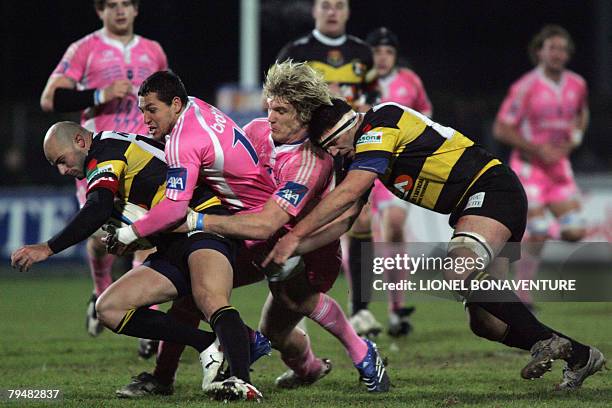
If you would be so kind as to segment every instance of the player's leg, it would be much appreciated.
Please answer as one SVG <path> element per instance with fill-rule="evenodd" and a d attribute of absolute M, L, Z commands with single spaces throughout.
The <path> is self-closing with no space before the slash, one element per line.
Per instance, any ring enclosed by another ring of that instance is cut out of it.
<path fill-rule="evenodd" d="M 541 376 L 548 370 L 554 359 L 563 359 L 572 367 L 583 367 L 589 359 L 590 348 L 542 324 L 529 310 L 511 290 L 491 291 L 476 289 L 463 293 L 469 306 L 473 304 L 483 309 L 507 325 L 508 328 L 502 342 L 509 346 L 532 351 L 533 358 L 522 371 L 521 375 L 525 378 L 536 378 Z M 478 260 L 497 255 L 511 235 L 507 227 L 495 220 L 479 216 L 463 216 L 456 225 L 455 236 L 449 245 L 449 257 Z M 460 274 L 446 270 L 446 278 L 466 280 L 468 288 L 471 280 L 496 280 L 484 270 L 468 271 Z"/>
<path fill-rule="evenodd" d="M 155 340 L 141 338 L 139 340 L 138 355 L 144 359 L 148 359 L 157 353 L 159 345 L 159 341 Z M 132 261 L 132 269 L 142 265 L 148 256 L 155 252 L 154 248 L 150 249 L 137 251 L 133 254 Z M 154 310 L 158 310 L 158 306 L 159 305 L 155 304 L 148 307 Z"/>
<path fill-rule="evenodd" d="M 178 271 L 164 259 L 156 258 L 125 274 L 108 288 L 97 301 L 96 308 L 100 320 L 109 328 L 117 333 L 135 337 L 169 341 L 189 345 L 201 352 L 214 342 L 215 337 L 213 333 L 202 331 L 179 322 L 161 311 L 148 309 L 147 305 L 162 303 L 184 294 L 189 290 L 187 285 L 179 283 Z"/>
<path fill-rule="evenodd" d="M 405 242 L 405 229 L 408 216 L 408 203 L 393 196 L 389 191 L 385 189 L 387 195 L 384 200 L 380 200 L 377 204 L 378 216 L 380 220 L 379 225 L 373 225 L 373 232 L 377 229 L 380 231 L 375 232 L 375 242 L 393 243 L 396 244 Z M 405 307 L 405 291 L 388 291 L 388 305 L 389 319 L 388 334 L 395 337 L 407 335 L 413 329 L 409 319 L 410 315 L 414 312 L 414 307 Z M 390 269 L 385 271 L 386 281 L 396 283 L 407 279 L 407 271 L 403 269 Z M 374 202 L 374 195 L 372 198 Z"/>
<path fill-rule="evenodd" d="M 311 348 L 308 334 L 295 325 L 303 318 L 303 314 L 287 309 L 286 304 L 278 296 L 276 298 L 270 293 L 262 309 L 260 324 L 260 330 L 272 343 L 272 347 L 278 350 L 281 354 L 281 359 L 290 369 L 277 378 L 275 382 L 279 388 L 293 388 L 311 384 L 328 374 L 331 370 L 331 364 L 329 360 L 316 358 Z"/>
<path fill-rule="evenodd" d="M 581 205 L 579 199 L 567 199 L 569 200 L 554 202 L 549 204 L 549 208 L 559 223 L 561 239 L 571 242 L 576 242 L 582 240 L 586 233 L 586 231 L 584 219 L 581 213 Z"/>
<path fill-rule="evenodd" d="M 483 175 L 474 185 L 460 205 L 458 213 L 451 214 L 451 223 L 455 228 L 455 233 L 448 247 L 448 256 L 467 258 L 484 262 L 484 266 L 470 271 L 444 271 L 448 278 L 466 280 L 466 286 L 470 287 L 472 281 L 497 280 L 487 272 L 489 263 L 501 253 L 513 260 L 519 257 L 521 252 L 513 251 L 511 246 L 506 245 L 506 241 L 516 244 L 520 241 L 525 229 L 527 208 L 526 196 L 516 176 L 506 166 L 496 166 Z M 535 378 L 540 376 L 551 366 L 553 359 L 565 359 L 571 369 L 583 367 L 588 363 L 592 349 L 544 325 L 537 319 L 511 290 L 501 290 L 493 291 L 476 288 L 462 293 L 468 304 L 476 304 L 507 325 L 508 329 L 503 341 L 506 345 L 532 351 L 533 357 L 521 373 L 524 378 Z M 468 205 L 473 194 L 478 194 L 477 204 Z"/>
<path fill-rule="evenodd" d="M 189 254 L 188 262 L 194 299 L 198 307 L 206 317 L 219 339 L 228 360 L 231 375 L 250 383 L 249 363 L 250 359 L 249 340 L 247 329 L 238 312 L 229 302 L 233 281 L 233 268 L 229 258 L 231 255 L 223 253 L 216 249 L 212 249 L 205 243 L 212 240 L 198 241 L 202 249 L 198 249 Z"/>
<path fill-rule="evenodd" d="M 371 242 L 371 227 L 370 204 L 364 206 L 350 231 L 346 234 L 348 243 L 344 246 L 343 250 L 346 261 L 344 264 L 344 269 L 350 284 L 350 294 L 351 298 L 350 303 L 351 324 L 360 335 L 367 336 L 376 336 L 383 328 L 368 309 L 372 280 L 372 275 L 367 273 L 362 274 L 361 267 L 361 263 L 362 245 Z"/>
<path fill-rule="evenodd" d="M 116 391 L 116 395 L 121 398 L 137 398 L 152 395 L 171 395 L 174 391 L 174 383 L 179 363 L 180 357 L 185 348 L 184 344 L 161 341 L 159 345 L 155 367 L 153 373 L 143 372 L 132 378 L 131 382 Z M 191 327 L 197 328 L 200 322 L 203 317 L 195 305 L 191 296 L 184 296 L 173 301 L 172 305 L 167 313 L 175 319 L 180 322 Z"/>
<path fill-rule="evenodd" d="M 547 219 L 546 207 L 535 204 L 530 206 L 527 215 L 527 231 L 523 241 L 526 244 L 519 260 L 514 265 L 515 276 L 517 280 L 535 280 L 541 261 L 541 255 L 544 245 L 548 238 L 550 224 Z M 530 291 L 518 290 L 517 294 L 521 300 L 531 309 L 533 309 L 533 300 Z"/>

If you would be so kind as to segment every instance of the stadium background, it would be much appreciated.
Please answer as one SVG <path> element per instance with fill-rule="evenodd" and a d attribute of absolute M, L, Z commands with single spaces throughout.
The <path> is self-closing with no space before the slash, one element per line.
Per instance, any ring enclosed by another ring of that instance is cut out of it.
<path fill-rule="evenodd" d="M 7 257 L 18 241 L 34 242 L 48 237 L 64 223 L 76 206 L 72 200 L 72 180 L 59 176 L 43 158 L 41 142 L 46 128 L 58 119 L 77 119 L 75 115 L 43 114 L 38 101 L 47 78 L 70 43 L 101 26 L 90 0 L 41 2 L 2 0 L 0 100 L 0 252 L 0 353 L 6 365 L 0 387 L 55 384 L 63 387 L 68 397 L 74 397 L 78 407 L 107 399 L 114 387 L 151 365 L 136 359 L 132 340 L 106 333 L 100 340 L 88 339 L 81 325 L 90 286 L 85 262 L 78 261 L 80 252 L 68 252 L 76 261 L 37 265 L 33 274 L 21 275 L 8 268 Z M 507 152 L 492 139 L 492 120 L 510 83 L 531 67 L 526 50 L 529 39 L 544 23 L 558 23 L 570 31 L 576 44 L 576 53 L 568 66 L 585 77 L 590 90 L 591 122 L 583 145 L 571 157 L 580 181 L 602 196 L 596 211 L 608 215 L 599 225 L 603 238 L 612 239 L 612 143 L 608 142 L 612 119 L 612 2 L 606 0 L 576 1 L 432 1 L 352 0 L 348 32 L 363 38 L 373 28 L 386 25 L 400 37 L 402 56 L 422 78 L 434 106 L 434 120 L 456 127 L 503 157 Z M 544 386 L 521 383 L 515 371 L 524 356 L 472 338 L 464 323 L 462 312 L 453 305 L 422 306 L 416 325 L 421 327 L 407 343 L 396 344 L 385 338 L 380 341 L 392 360 L 405 349 L 415 347 L 405 364 L 395 361 L 399 387 L 417 384 L 422 394 L 411 388 L 394 394 L 394 403 L 424 398 L 423 403 L 448 406 L 463 403 L 534 405 L 575 406 L 578 401 L 591 405 L 612 400 L 610 388 L 584 393 L 581 400 L 569 397 L 554 401 Z M 159 41 L 166 51 L 171 68 L 182 77 L 190 93 L 215 103 L 219 89 L 239 81 L 239 0 L 203 1 L 142 0 L 135 32 Z M 312 27 L 309 1 L 261 0 L 260 80 L 284 43 L 308 32 Z M 546 306 L 542 313 L 553 324 L 582 334 L 610 353 L 611 306 L 607 304 Z M 351 377 L 347 385 L 337 378 L 312 394 L 284 394 L 285 402 L 333 400 L 340 405 L 350 402 L 336 388 L 346 386 L 367 404 L 391 406 L 390 400 L 367 399 Z M 186 358 L 181 393 L 197 400 L 198 364 L 192 354 Z M 259 286 L 237 303 L 255 325 L 263 287 Z M 271 381 L 281 368 L 276 357 L 257 371 L 256 379 L 264 382 L 264 393 L 272 393 Z M 478 382 L 478 375 L 471 370 L 486 370 L 491 377 L 472 391 L 454 378 L 459 372 Z M 351 370 L 335 343 L 327 337 L 319 341 L 322 351 L 338 355 L 339 370 Z M 333 294 L 340 300 L 345 300 L 346 284 L 340 280 Z M 108 365 L 101 374 L 88 368 L 94 364 Z M 384 304 L 377 304 L 373 308 L 384 319 Z M 452 372 L 421 376 L 428 369 Z M 495 388 L 497 396 L 491 400 L 489 385 Z M 500 364 L 479 358 L 484 354 Z M 604 385 L 606 381 L 596 378 L 592 383 Z M 567 322 L 570 312 L 578 321 Z M 323 336 L 315 327 L 313 337 Z M 78 372 L 87 377 L 82 384 Z"/>

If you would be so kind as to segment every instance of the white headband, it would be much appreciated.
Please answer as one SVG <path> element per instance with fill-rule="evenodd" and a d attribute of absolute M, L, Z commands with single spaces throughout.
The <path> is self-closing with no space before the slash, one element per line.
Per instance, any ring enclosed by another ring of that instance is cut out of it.
<path fill-rule="evenodd" d="M 329 145 L 332 141 L 336 139 L 354 127 L 357 123 L 357 112 L 351 110 L 345 114 L 341 118 L 332 129 L 329 135 L 319 143 L 320 147 L 324 148 Z"/>

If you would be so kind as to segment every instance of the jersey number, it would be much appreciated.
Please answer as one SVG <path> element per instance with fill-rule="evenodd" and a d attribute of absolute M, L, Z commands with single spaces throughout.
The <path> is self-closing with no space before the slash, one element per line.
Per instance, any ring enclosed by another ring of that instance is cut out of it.
<path fill-rule="evenodd" d="M 250 156 L 254 164 L 258 165 L 258 157 L 256 152 L 254 148 L 248 138 L 238 129 L 234 128 L 234 137 L 232 147 L 235 147 L 237 143 L 240 143 L 245 149 Z"/>

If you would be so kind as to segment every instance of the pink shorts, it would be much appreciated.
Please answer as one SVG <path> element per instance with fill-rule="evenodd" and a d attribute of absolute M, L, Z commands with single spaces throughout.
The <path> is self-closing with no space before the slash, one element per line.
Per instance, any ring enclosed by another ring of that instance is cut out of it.
<path fill-rule="evenodd" d="M 562 159 L 557 163 L 548 167 L 544 167 L 521 160 L 516 154 L 513 154 L 510 161 L 510 166 L 519 178 L 525 190 L 528 200 L 528 204 L 529 208 L 537 208 L 546 206 L 552 203 L 556 203 L 570 200 L 578 197 L 579 191 L 575 182 L 571 165 L 568 159 Z"/>
<path fill-rule="evenodd" d="M 330 290 L 339 275 L 341 264 L 340 246 L 338 241 L 336 241 L 303 256 L 305 271 L 309 282 L 316 291 L 324 293 Z M 276 240 L 269 241 L 245 241 L 245 245 L 239 249 L 235 267 L 234 287 L 244 286 L 259 281 L 265 277 L 263 271 L 259 266 L 266 256 L 271 250 Z"/>

